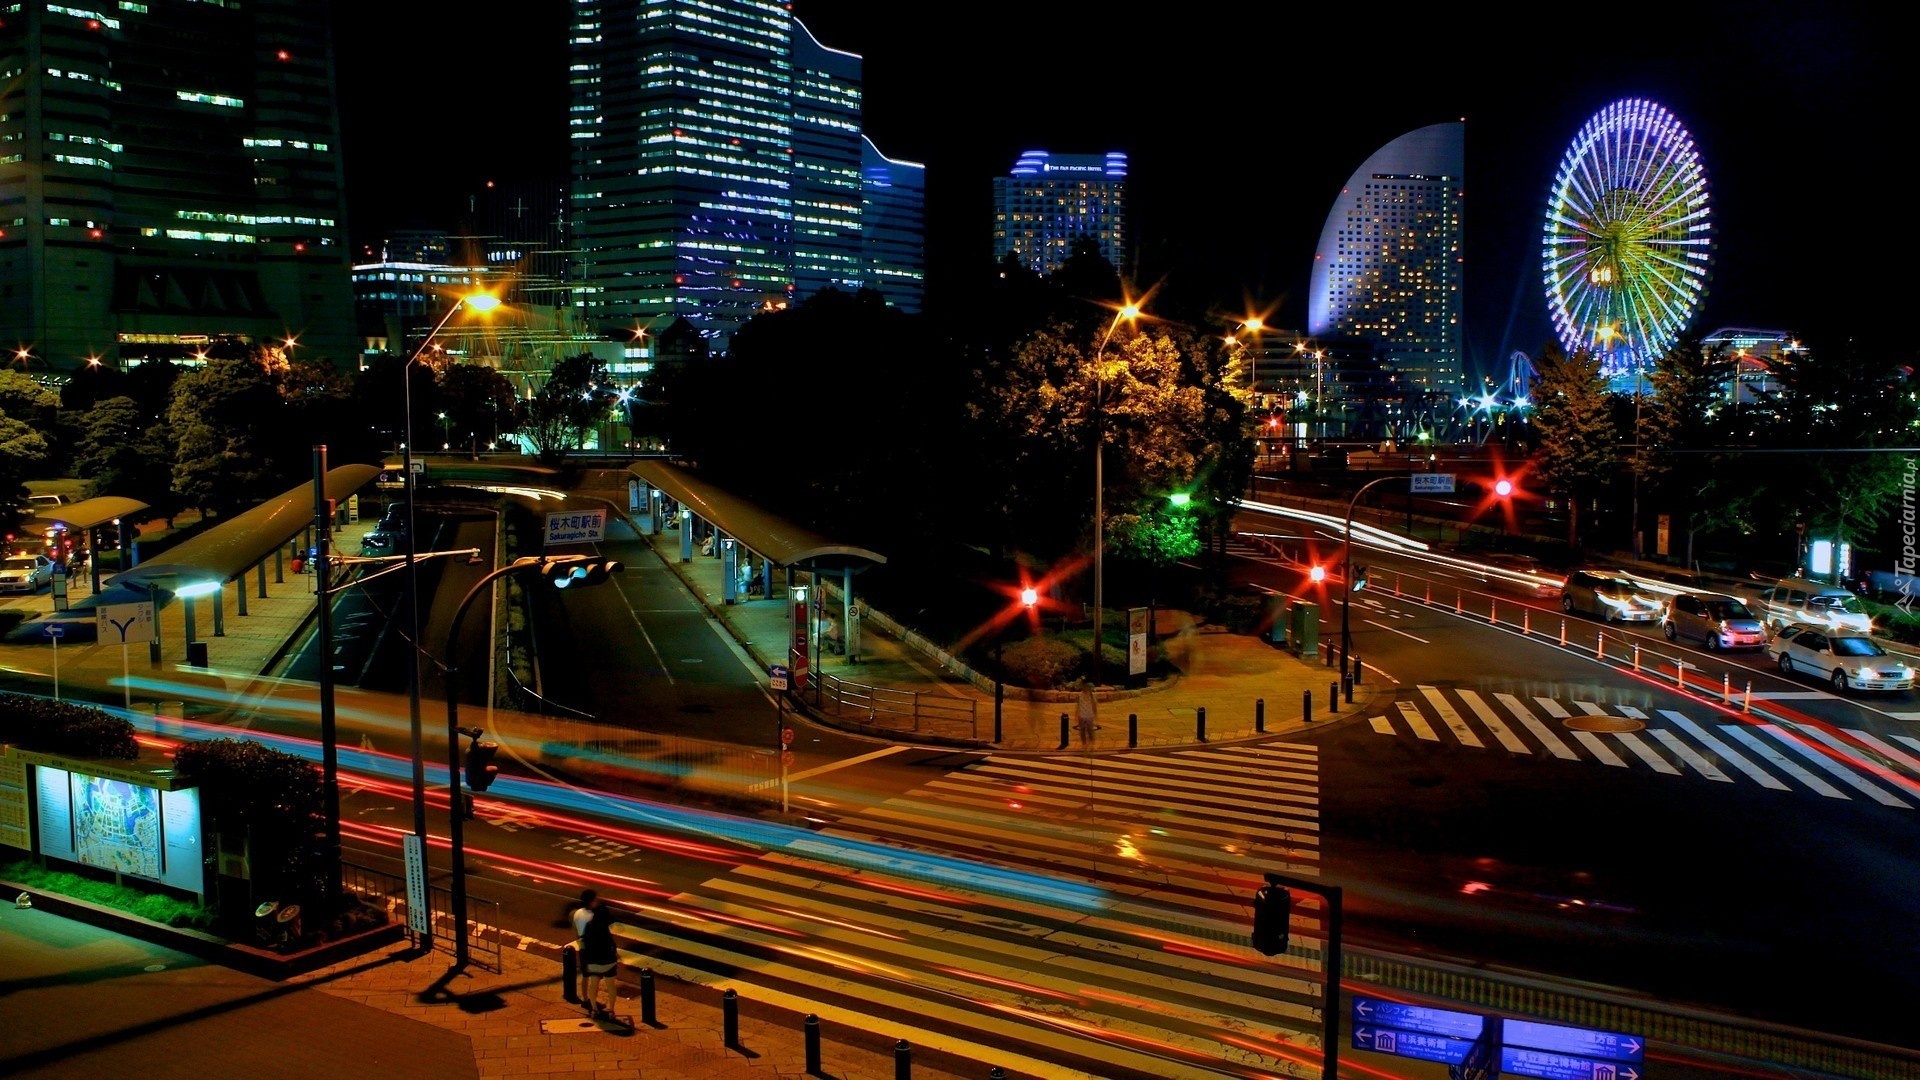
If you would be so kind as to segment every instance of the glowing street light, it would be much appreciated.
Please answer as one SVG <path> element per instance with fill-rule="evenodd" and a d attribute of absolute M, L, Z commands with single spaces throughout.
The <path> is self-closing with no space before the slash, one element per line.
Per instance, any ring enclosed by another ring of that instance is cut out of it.
<path fill-rule="evenodd" d="M 1096 384 L 1094 404 L 1095 433 L 1094 550 L 1094 592 L 1092 670 L 1092 681 L 1097 686 L 1100 674 L 1104 613 L 1103 580 L 1104 536 L 1103 495 L 1104 482 L 1103 467 L 1104 432 L 1103 427 L 1104 367 L 1106 351 L 1115 330 L 1123 318 L 1132 324 L 1141 314 L 1140 305 L 1129 302 L 1118 309 L 1110 322 L 1096 351 L 1094 361 Z"/>

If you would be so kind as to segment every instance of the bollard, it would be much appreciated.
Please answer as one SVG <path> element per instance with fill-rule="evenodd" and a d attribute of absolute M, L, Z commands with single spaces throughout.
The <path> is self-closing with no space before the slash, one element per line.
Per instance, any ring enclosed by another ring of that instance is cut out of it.
<path fill-rule="evenodd" d="M 1463 614 L 1463 600 L 1461 591 L 1456 588 L 1456 614 Z"/>
<path fill-rule="evenodd" d="M 1751 713 L 1752 687 L 1751 680 L 1747 680 L 1745 695 L 1742 711 L 1746 713 Z"/>
<path fill-rule="evenodd" d="M 809 1076 L 819 1075 L 822 1067 L 821 1058 L 821 1047 L 820 1024 L 818 1015 L 808 1014 L 804 1021 L 804 1046 L 806 1070 Z"/>
<path fill-rule="evenodd" d="M 1302 696 L 1303 712 L 1303 723 L 1310 724 L 1312 721 L 1312 697 L 1310 689 L 1305 689 Z"/>
<path fill-rule="evenodd" d="M 1676 689 L 1684 691 L 1685 687 L 1684 680 L 1684 662 L 1676 660 Z"/>
<path fill-rule="evenodd" d="M 1530 635 L 1530 609 L 1523 608 L 1523 635 Z"/>
<path fill-rule="evenodd" d="M 1599 631 L 1596 637 L 1596 659 L 1604 660 L 1605 655 L 1604 650 L 1604 631 Z"/>
<path fill-rule="evenodd" d="M 1345 704 L 1349 705 L 1353 704 L 1353 692 L 1354 680 L 1351 674 L 1345 682 Z"/>
<path fill-rule="evenodd" d="M 738 995 L 735 989 L 729 988 L 724 992 L 722 1000 L 723 1012 L 723 1045 L 730 1049 L 738 1049 Z"/>
<path fill-rule="evenodd" d="M 1497 601 L 1490 599 L 1489 610 L 1489 623 L 1497 626 Z"/>
<path fill-rule="evenodd" d="M 1431 582 L 1427 582 L 1426 585 L 1424 601 L 1426 604 L 1431 605 L 1432 601 L 1431 592 Z"/>
<path fill-rule="evenodd" d="M 1401 575 L 1396 571 L 1394 595 L 1398 599 L 1401 595 Z"/>
<path fill-rule="evenodd" d="M 1566 620 L 1563 618 L 1560 623 L 1560 633 L 1559 644 L 1563 647 L 1567 646 Z"/>
<path fill-rule="evenodd" d="M 567 945 L 562 950 L 562 969 L 563 999 L 569 1003 L 580 1004 L 581 1000 L 578 990 L 578 950 L 572 945 Z"/>
<path fill-rule="evenodd" d="M 1059 750 L 1064 750 L 1068 748 L 1070 740 L 1070 720 L 1068 714 L 1062 713 L 1059 718 L 1060 734 Z"/>
<path fill-rule="evenodd" d="M 1632 670 L 1636 672 L 1640 671 L 1641 667 L 1640 662 L 1640 655 L 1641 647 L 1637 642 L 1633 645 L 1632 658 Z"/>
<path fill-rule="evenodd" d="M 1326 655 L 1325 666 L 1330 667 L 1334 666 L 1335 654 L 1334 644 L 1331 638 L 1326 643 Z"/>
<path fill-rule="evenodd" d="M 656 1008 L 655 979 L 653 969 L 648 968 L 641 971 L 640 979 L 641 1021 L 650 1026 L 657 1026 Z"/>
<path fill-rule="evenodd" d="M 1137 714 L 1130 713 L 1128 719 L 1128 744 L 1129 748 L 1137 748 L 1138 744 L 1138 719 Z"/>
<path fill-rule="evenodd" d="M 1006 1071 L 1001 1067 L 996 1066 L 989 1072 L 989 1080 L 1006 1080 Z"/>
<path fill-rule="evenodd" d="M 1265 717 L 1264 698 L 1256 699 L 1255 708 L 1255 729 L 1257 733 L 1265 733 Z"/>
<path fill-rule="evenodd" d="M 1337 682 L 1330 682 L 1329 703 L 1329 715 L 1331 716 L 1338 712 L 1340 697 L 1339 690 L 1340 684 Z"/>
<path fill-rule="evenodd" d="M 1723 673 L 1723 703 L 1731 705 L 1732 701 L 1731 694 L 1730 673 Z"/>
<path fill-rule="evenodd" d="M 1203 706 L 1197 708 L 1196 716 L 1197 724 L 1196 735 L 1197 733 L 1197 741 L 1202 742 L 1207 741 L 1206 729 L 1206 708 Z"/>
<path fill-rule="evenodd" d="M 901 1038 L 896 1045 L 894 1052 L 896 1080 L 910 1080 L 911 1074 L 911 1047 L 907 1040 Z"/>

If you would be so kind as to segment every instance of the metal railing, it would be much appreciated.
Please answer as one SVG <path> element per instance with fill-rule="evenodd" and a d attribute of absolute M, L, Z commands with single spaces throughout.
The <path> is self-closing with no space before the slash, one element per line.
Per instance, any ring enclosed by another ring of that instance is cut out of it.
<path fill-rule="evenodd" d="M 377 906 L 383 905 L 392 919 L 403 924 L 408 922 L 406 889 L 403 878 L 349 862 L 341 862 L 342 888 Z M 498 902 L 468 895 L 468 950 L 470 958 L 477 966 L 494 973 L 502 971 L 502 939 Z M 434 942 L 452 941 L 451 889 L 429 885 L 430 933 Z"/>
<path fill-rule="evenodd" d="M 811 704 L 841 721 L 885 731 L 910 731 L 917 734 L 930 734 L 979 739 L 978 704 L 974 699 L 881 687 L 847 681 L 831 674 L 815 673 Z"/>

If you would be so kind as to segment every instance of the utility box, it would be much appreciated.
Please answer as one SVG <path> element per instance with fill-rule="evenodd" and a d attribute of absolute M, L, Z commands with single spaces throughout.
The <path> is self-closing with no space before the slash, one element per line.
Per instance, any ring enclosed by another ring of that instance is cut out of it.
<path fill-rule="evenodd" d="M 1266 599 L 1264 619 L 1270 643 L 1284 646 L 1288 641 L 1288 616 L 1285 597 L 1280 594 L 1269 594 Z"/>
<path fill-rule="evenodd" d="M 1295 601 L 1291 607 L 1291 625 L 1290 629 L 1293 649 L 1302 657 L 1316 656 L 1318 650 L 1318 637 L 1319 609 L 1316 603 L 1305 601 Z"/>

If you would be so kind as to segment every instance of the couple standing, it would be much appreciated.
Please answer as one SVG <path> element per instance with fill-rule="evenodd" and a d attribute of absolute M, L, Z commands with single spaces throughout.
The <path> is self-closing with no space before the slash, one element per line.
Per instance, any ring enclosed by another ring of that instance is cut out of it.
<path fill-rule="evenodd" d="M 582 1000 L 590 1017 L 614 1019 L 617 994 L 617 950 L 612 932 L 613 918 L 605 903 L 592 888 L 582 891 L 579 905 L 571 915 L 583 977 Z M 601 1000 L 604 989 L 605 1004 Z"/>

